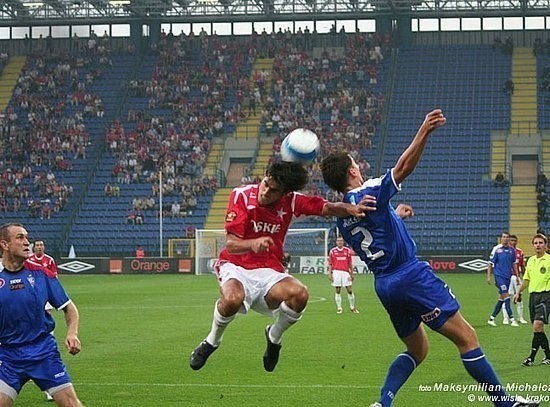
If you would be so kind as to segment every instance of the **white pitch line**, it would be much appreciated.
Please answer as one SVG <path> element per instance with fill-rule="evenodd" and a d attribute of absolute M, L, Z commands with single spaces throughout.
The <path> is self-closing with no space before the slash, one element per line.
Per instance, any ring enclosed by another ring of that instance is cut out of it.
<path fill-rule="evenodd" d="M 74 382 L 75 385 L 80 386 L 109 386 L 113 387 L 117 386 L 132 387 L 148 387 L 187 388 L 191 387 L 214 388 L 256 388 L 307 389 L 327 388 L 332 389 L 378 389 L 380 386 L 370 385 L 350 385 L 312 384 L 247 384 L 243 385 L 237 384 L 225 384 L 203 383 L 115 383 L 111 382 L 107 383 L 83 382 Z"/>

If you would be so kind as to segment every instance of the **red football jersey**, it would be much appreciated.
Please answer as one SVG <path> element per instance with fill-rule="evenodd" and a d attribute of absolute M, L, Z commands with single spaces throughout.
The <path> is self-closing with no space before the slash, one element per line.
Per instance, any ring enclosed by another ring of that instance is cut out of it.
<path fill-rule="evenodd" d="M 525 270 L 524 254 L 522 249 L 516 247 L 515 249 L 516 251 L 516 263 L 519 271 L 522 272 Z"/>
<path fill-rule="evenodd" d="M 36 264 L 40 265 L 47 275 L 53 277 L 57 276 L 57 268 L 56 264 L 54 260 L 50 255 L 44 254 L 40 257 L 33 253 L 29 257 L 27 260 Z"/>
<path fill-rule="evenodd" d="M 329 263 L 332 269 L 333 270 L 337 270 L 349 272 L 351 268 L 352 264 L 352 253 L 353 253 L 351 249 L 345 246 L 344 245 L 341 249 L 337 247 L 332 248 L 329 253 Z"/>
<path fill-rule="evenodd" d="M 327 201 L 320 197 L 313 197 L 294 192 L 288 193 L 273 205 L 265 206 L 259 205 L 258 200 L 259 184 L 235 188 L 230 195 L 228 207 L 226 212 L 225 227 L 226 232 L 233 234 L 243 239 L 252 239 L 265 236 L 271 237 L 275 244 L 270 247 L 269 251 L 257 253 L 251 251 L 241 254 L 231 254 L 224 248 L 219 257 L 220 262 L 227 261 L 247 269 L 270 268 L 281 272 L 285 271 L 282 262 L 284 241 L 292 219 L 304 215 L 321 216 L 323 208 Z"/>

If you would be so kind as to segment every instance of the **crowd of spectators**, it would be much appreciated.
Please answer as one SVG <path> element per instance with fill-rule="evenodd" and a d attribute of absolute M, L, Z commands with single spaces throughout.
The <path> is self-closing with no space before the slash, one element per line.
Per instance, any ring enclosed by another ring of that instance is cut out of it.
<path fill-rule="evenodd" d="M 274 135 L 274 159 L 278 156 L 282 140 L 289 131 L 298 127 L 310 128 L 319 136 L 324 154 L 344 150 L 349 151 L 357 161 L 364 173 L 370 174 L 370 166 L 364 158 L 364 151 L 373 148 L 373 139 L 377 126 L 381 123 L 384 95 L 376 90 L 378 72 L 383 58 L 383 47 L 388 45 L 387 38 L 369 34 L 357 33 L 346 37 L 345 46 L 340 54 L 334 47 L 331 51 L 325 50 L 317 59 L 305 51 L 290 47 L 280 49 L 274 64 L 271 92 L 263 106 L 262 114 L 268 135 Z M 319 193 L 319 185 L 322 179 L 320 170 L 316 164 L 309 168 L 311 180 L 307 190 L 313 193 Z M 331 200 L 339 197 L 326 196 Z"/>
<path fill-rule="evenodd" d="M 86 114 L 101 115 L 102 105 L 101 99 L 86 89 L 101 75 L 101 60 L 108 52 L 106 48 L 90 49 L 84 54 L 72 54 L 62 51 L 47 51 L 39 47 L 36 51 L 30 54 L 15 86 L 10 103 L 4 114 L 0 116 L 0 130 L 2 134 L 0 145 L 4 157 L 0 158 L 0 197 L 5 201 L 0 205 L 3 210 L 18 212 L 26 208 L 30 217 L 50 218 L 52 213 L 64 210 L 73 191 L 72 187 L 57 179 L 54 173 L 72 171 L 74 161 L 86 158 L 90 140 L 84 121 Z"/>
<path fill-rule="evenodd" d="M 135 127 L 127 128 L 119 121 L 115 121 L 106 134 L 106 141 L 110 151 L 117 161 L 112 170 L 113 179 L 120 184 L 147 182 L 151 184 L 151 193 L 155 198 L 159 193 L 159 175 L 162 174 L 162 192 L 170 201 L 161 208 L 164 216 L 186 216 L 192 214 L 197 205 L 197 198 L 218 187 L 218 179 L 214 176 L 204 176 L 203 172 L 212 138 L 233 130 L 238 122 L 252 112 L 254 105 L 251 100 L 260 103 L 266 78 L 261 73 L 254 75 L 251 83 L 251 68 L 254 60 L 257 56 L 256 39 L 251 37 L 248 44 L 236 43 L 216 35 L 207 36 L 204 30 L 196 36 L 192 34 L 175 36 L 170 33 L 162 33 L 159 44 L 154 45 L 153 51 L 158 57 L 150 80 L 132 80 L 127 84 L 130 95 L 148 99 L 148 109 L 129 109 L 127 121 Z"/>

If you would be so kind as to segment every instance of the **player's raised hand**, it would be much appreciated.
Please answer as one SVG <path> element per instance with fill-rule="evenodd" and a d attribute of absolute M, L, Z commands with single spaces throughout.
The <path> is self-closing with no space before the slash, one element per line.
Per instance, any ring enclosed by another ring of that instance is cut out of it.
<path fill-rule="evenodd" d="M 272 238 L 267 236 L 265 236 L 254 239 L 251 244 L 251 248 L 254 253 L 269 251 L 269 247 L 274 244 L 274 242 Z"/>
<path fill-rule="evenodd" d="M 411 205 L 410 205 L 402 203 L 397 206 L 396 211 L 397 215 L 402 219 L 404 219 L 409 218 L 414 216 L 414 212 Z"/>
<path fill-rule="evenodd" d="M 425 119 L 421 127 L 425 127 L 428 132 L 431 132 L 436 129 L 442 126 L 446 123 L 446 119 L 441 109 L 434 109 L 426 115 Z"/>

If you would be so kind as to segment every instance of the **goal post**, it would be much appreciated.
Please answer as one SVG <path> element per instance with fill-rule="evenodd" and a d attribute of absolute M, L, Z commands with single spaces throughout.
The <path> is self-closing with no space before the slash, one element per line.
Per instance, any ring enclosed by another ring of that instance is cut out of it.
<path fill-rule="evenodd" d="M 326 265 L 328 256 L 329 236 L 329 229 L 325 228 L 302 228 L 304 229 L 293 228 L 288 231 L 285 242 L 283 251 L 289 253 L 291 257 L 290 270 L 291 273 L 313 274 L 322 274 L 326 273 Z M 220 253 L 225 246 L 225 230 L 221 229 L 197 229 L 195 236 L 195 272 L 197 275 L 215 273 L 214 265 Z"/>

